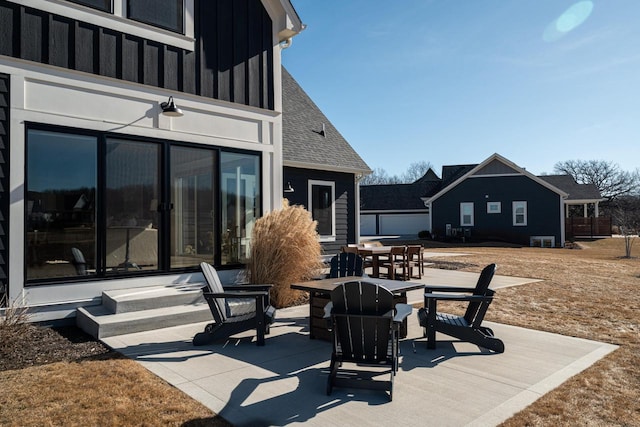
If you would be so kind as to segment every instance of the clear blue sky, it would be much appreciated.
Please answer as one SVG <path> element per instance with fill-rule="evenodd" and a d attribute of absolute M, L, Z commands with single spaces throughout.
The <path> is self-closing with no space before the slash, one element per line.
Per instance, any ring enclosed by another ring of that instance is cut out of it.
<path fill-rule="evenodd" d="M 496 152 L 535 174 L 551 173 L 556 162 L 575 159 L 612 161 L 628 172 L 640 167 L 640 0 L 401 0 L 291 0 L 307 27 L 283 53 L 283 64 L 371 168 L 384 168 L 389 175 L 402 174 L 412 162 L 424 160 L 432 163 L 438 175 L 442 165 L 478 163 Z"/>

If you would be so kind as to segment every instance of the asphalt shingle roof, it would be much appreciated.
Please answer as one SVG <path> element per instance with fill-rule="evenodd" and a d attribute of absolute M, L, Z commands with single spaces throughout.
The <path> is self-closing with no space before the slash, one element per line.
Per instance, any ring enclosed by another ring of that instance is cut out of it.
<path fill-rule="evenodd" d="M 282 67 L 283 117 L 283 160 L 285 167 L 290 162 L 295 162 L 297 167 L 301 163 L 314 168 L 368 173 L 371 169 L 355 151 L 284 67 Z M 324 136 L 322 135 L 323 123 L 324 125 Z"/>
<path fill-rule="evenodd" d="M 571 175 L 543 175 L 538 177 L 545 181 L 563 191 L 569 194 L 567 200 L 586 200 L 603 199 L 596 185 L 592 184 L 580 184 L 575 181 Z"/>

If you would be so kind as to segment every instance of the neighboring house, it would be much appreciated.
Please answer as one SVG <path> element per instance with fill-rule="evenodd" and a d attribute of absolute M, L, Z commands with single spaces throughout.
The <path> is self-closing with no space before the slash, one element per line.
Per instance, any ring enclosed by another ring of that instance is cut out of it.
<path fill-rule="evenodd" d="M 402 194 L 403 187 L 411 187 L 412 194 L 423 194 L 418 198 L 429 211 L 428 222 L 416 225 L 414 233 L 423 229 L 430 231 L 435 238 L 444 239 L 455 237 L 467 239 L 501 240 L 528 245 L 563 246 L 565 241 L 566 218 L 570 216 L 570 207 L 578 205 L 583 207 L 584 215 L 598 217 L 598 203 L 603 200 L 595 186 L 578 184 L 569 176 L 536 176 L 498 154 L 494 154 L 478 165 L 456 165 L 443 167 L 443 178 L 438 184 L 431 170 L 417 183 L 392 186 L 362 186 L 362 204 L 373 203 L 381 198 L 380 194 Z M 383 217 L 416 205 L 418 203 L 413 199 L 403 205 L 397 204 L 394 209 L 377 212 L 379 226 Z M 387 234 L 400 234 L 378 228 L 377 232 L 383 231 Z M 363 205 L 362 215 L 370 214 Z M 428 186 L 423 181 L 429 176 Z M 379 191 L 377 187 L 386 187 Z"/>
<path fill-rule="evenodd" d="M 337 252 L 341 246 L 359 241 L 359 179 L 365 174 L 371 173 L 370 169 L 287 71 L 283 67 L 282 71 L 283 103 L 283 134 L 284 196 L 292 204 L 302 205 L 311 212 L 314 220 L 318 221 L 318 231 L 325 254 Z"/>
<path fill-rule="evenodd" d="M 410 184 L 390 184 L 361 186 L 360 195 L 360 209 L 361 215 L 360 234 L 364 236 L 369 235 L 383 236 L 388 235 L 414 235 L 422 231 L 428 231 L 428 226 L 430 222 L 429 209 L 422 199 L 425 194 L 432 194 L 441 188 L 442 181 L 430 168 L 423 177 Z"/>
<path fill-rule="evenodd" d="M 96 303 L 104 290 L 179 283 L 198 273 L 201 260 L 213 263 L 227 279 L 240 270 L 246 257 L 252 226 L 257 218 L 282 204 L 282 148 L 281 51 L 303 27 L 289 0 L 0 0 L 0 294 L 32 308 L 33 320 L 47 321 L 74 316 L 76 307 Z"/>

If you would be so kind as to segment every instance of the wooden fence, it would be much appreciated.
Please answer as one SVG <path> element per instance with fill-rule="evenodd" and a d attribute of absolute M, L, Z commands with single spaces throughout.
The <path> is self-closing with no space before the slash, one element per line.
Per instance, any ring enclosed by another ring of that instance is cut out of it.
<path fill-rule="evenodd" d="M 566 239 L 590 237 L 589 238 L 608 236 L 611 236 L 612 232 L 612 224 L 611 217 L 571 217 L 566 219 Z"/>

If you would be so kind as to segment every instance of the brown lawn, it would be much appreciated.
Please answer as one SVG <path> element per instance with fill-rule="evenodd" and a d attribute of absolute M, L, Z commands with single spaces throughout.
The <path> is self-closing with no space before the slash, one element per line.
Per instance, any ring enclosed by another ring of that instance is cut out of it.
<path fill-rule="evenodd" d="M 488 320 L 616 344 L 620 348 L 548 394 L 503 424 L 507 426 L 566 425 L 605 426 L 640 426 L 640 261 L 636 259 L 620 259 L 624 252 L 623 241 L 617 238 L 584 243 L 584 249 L 501 248 L 497 247 L 446 247 L 437 250 L 466 252 L 471 256 L 436 260 L 444 267 L 478 272 L 487 264 L 496 261 L 500 275 L 540 278 L 544 281 L 499 290 L 487 316 Z M 122 358 L 103 357 L 53 363 L 0 372 L 0 425 L 14 426 L 33 425 L 188 425 L 229 425 L 203 406 L 147 371 L 135 362 Z"/>
<path fill-rule="evenodd" d="M 501 248 L 490 247 L 445 249 L 473 254 L 468 257 L 453 258 L 464 264 L 475 264 L 460 269 L 479 272 L 484 265 L 494 262 L 498 264 L 498 275 L 539 278 L 544 281 L 526 285 L 500 289 L 486 317 L 487 320 L 615 344 L 621 347 L 580 374 L 571 379 L 507 421 L 503 426 L 571 425 L 592 426 L 640 426 L 640 259 L 622 259 L 625 244 L 621 238 L 581 243 L 582 249 Z M 451 263 L 452 259 L 441 258 L 442 262 Z M 640 252 L 640 245 L 635 250 Z"/>

